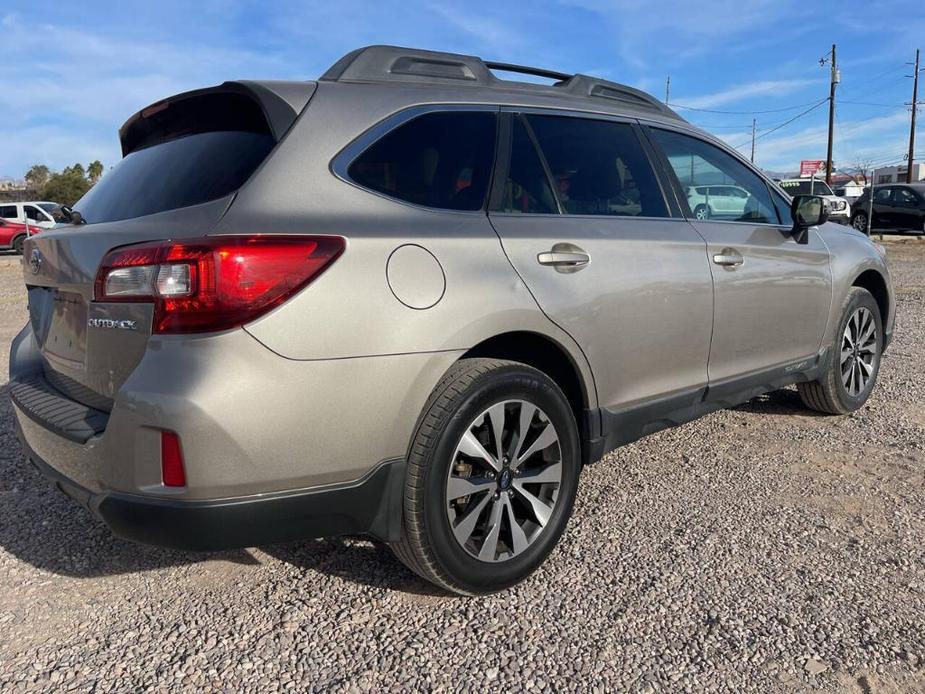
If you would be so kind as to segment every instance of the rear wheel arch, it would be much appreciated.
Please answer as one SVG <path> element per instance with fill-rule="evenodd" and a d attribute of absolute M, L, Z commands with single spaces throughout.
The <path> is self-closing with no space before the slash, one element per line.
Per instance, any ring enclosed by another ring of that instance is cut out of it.
<path fill-rule="evenodd" d="M 496 335 L 481 342 L 468 350 L 461 358 L 472 358 L 477 357 L 501 359 L 523 363 L 533 367 L 549 376 L 560 388 L 567 399 L 575 415 L 576 421 L 581 422 L 584 410 L 592 406 L 592 398 L 588 390 L 594 386 L 586 383 L 577 364 L 565 348 L 552 339 L 539 333 L 527 331 L 514 331 Z"/>
<path fill-rule="evenodd" d="M 21 254 L 23 250 L 23 245 L 26 238 L 26 234 L 21 234 L 11 239 L 10 248 Z"/>
<path fill-rule="evenodd" d="M 856 277 L 853 281 L 851 286 L 866 289 L 874 297 L 881 315 L 881 321 L 884 327 L 888 325 L 889 313 L 889 293 L 886 281 L 881 273 L 873 269 L 868 269 Z"/>

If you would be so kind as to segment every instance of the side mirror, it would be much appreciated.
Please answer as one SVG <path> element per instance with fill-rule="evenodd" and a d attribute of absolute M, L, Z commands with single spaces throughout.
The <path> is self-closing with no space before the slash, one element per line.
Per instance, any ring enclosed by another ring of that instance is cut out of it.
<path fill-rule="evenodd" d="M 828 209 L 822 197 L 809 195 L 799 195 L 794 197 L 791 206 L 791 214 L 793 222 L 792 234 L 797 243 L 804 244 L 808 243 L 808 228 L 824 224 L 828 219 Z"/>
<path fill-rule="evenodd" d="M 63 218 L 66 222 L 70 222 L 72 217 L 72 210 L 70 207 L 62 205 L 60 208 L 60 212 Z"/>

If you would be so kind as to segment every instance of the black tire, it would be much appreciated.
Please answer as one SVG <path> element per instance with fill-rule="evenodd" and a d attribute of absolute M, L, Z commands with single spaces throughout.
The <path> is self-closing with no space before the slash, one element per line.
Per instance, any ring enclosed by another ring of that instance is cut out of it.
<path fill-rule="evenodd" d="M 866 402 L 876 382 L 880 364 L 883 346 L 883 331 L 882 320 L 879 308 L 873 296 L 865 289 L 852 286 L 843 303 L 840 318 L 828 358 L 828 363 L 822 376 L 815 381 L 797 384 L 799 393 L 804 404 L 811 409 L 829 414 L 841 415 L 857 410 Z M 841 370 L 841 357 L 845 330 L 849 321 L 858 310 L 865 308 L 872 314 L 876 331 L 876 351 L 872 360 L 872 371 L 868 382 L 855 396 L 850 393 L 843 382 Z"/>
<path fill-rule="evenodd" d="M 398 558 L 419 576 L 449 591 L 466 595 L 484 594 L 504 589 L 524 579 L 544 561 L 556 544 L 570 517 L 576 493 L 581 464 L 578 430 L 571 407 L 559 387 L 546 374 L 526 365 L 511 361 L 478 358 L 460 360 L 444 376 L 425 405 L 409 450 L 403 502 L 403 527 L 400 541 L 391 545 Z M 501 561 L 483 561 L 467 552 L 454 537 L 449 516 L 446 486 L 457 445 L 473 420 L 493 404 L 518 399 L 540 407 L 559 436 L 562 476 L 554 506 L 548 521 L 521 553 Z"/>
<path fill-rule="evenodd" d="M 867 230 L 867 214 L 864 212 L 857 212 L 854 216 L 852 221 L 852 225 L 855 230 L 861 231 L 866 234 Z"/>
<path fill-rule="evenodd" d="M 707 220 L 711 218 L 711 212 L 709 207 L 705 204 L 697 205 L 693 212 L 695 219 L 700 220 Z"/>
<path fill-rule="evenodd" d="M 11 247 L 16 254 L 22 255 L 24 242 L 26 237 L 22 235 L 15 238 L 12 243 Z"/>

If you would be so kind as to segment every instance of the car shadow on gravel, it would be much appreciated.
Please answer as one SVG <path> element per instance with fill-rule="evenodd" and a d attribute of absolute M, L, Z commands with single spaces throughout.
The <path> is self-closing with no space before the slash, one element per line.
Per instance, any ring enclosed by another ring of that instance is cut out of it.
<path fill-rule="evenodd" d="M 381 542 L 359 537 L 346 537 L 311 540 L 259 548 L 265 553 L 300 570 L 317 572 L 340 578 L 347 581 L 380 589 L 396 591 L 426 598 L 442 598 L 453 597 L 449 593 L 420 578 L 401 563 L 386 545 Z"/>
<path fill-rule="evenodd" d="M 788 388 L 771 392 L 754 398 L 745 403 L 732 408 L 734 411 L 747 412 L 765 415 L 784 415 L 810 417 L 823 417 L 828 415 L 810 409 L 803 404 L 798 392 L 792 388 Z"/>
<path fill-rule="evenodd" d="M 80 578 L 87 578 L 144 571 L 217 559 L 242 564 L 255 564 L 259 563 L 248 551 L 241 550 L 218 553 L 196 553 L 175 551 L 133 543 L 114 536 L 104 524 L 92 516 L 90 512 L 59 490 L 24 458 L 15 432 L 8 384 L 0 385 L 0 549 L 36 568 L 56 574 Z"/>

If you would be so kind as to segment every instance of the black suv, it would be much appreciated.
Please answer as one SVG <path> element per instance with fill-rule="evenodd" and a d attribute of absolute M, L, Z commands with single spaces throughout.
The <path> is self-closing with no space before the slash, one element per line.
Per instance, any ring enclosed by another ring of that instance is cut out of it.
<path fill-rule="evenodd" d="M 853 205 L 852 224 L 855 229 L 866 232 L 868 225 L 868 215 L 872 218 L 871 229 L 891 229 L 925 233 L 925 182 L 874 186 L 873 206 L 870 202 L 870 188 L 866 189 L 862 196 Z"/>

